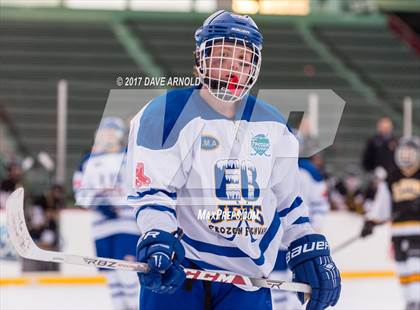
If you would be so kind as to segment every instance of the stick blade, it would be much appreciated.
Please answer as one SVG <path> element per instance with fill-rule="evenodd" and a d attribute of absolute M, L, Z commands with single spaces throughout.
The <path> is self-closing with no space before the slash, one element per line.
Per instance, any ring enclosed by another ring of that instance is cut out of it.
<path fill-rule="evenodd" d="M 25 221 L 23 208 L 24 206 L 24 188 L 18 188 L 9 196 L 6 202 L 6 222 L 7 230 L 10 239 L 14 247 L 20 256 L 27 258 L 31 258 L 29 257 L 31 250 L 35 245 L 27 229 Z"/>

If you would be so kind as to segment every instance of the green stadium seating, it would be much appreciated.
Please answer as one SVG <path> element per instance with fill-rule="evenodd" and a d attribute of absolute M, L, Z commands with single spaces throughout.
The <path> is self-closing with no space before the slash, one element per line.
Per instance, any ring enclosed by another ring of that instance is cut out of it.
<path fill-rule="evenodd" d="M 346 65 L 354 70 L 369 85 L 374 88 L 380 99 L 381 99 L 398 113 L 402 112 L 402 104 L 404 96 L 411 96 L 414 102 L 414 122 L 418 127 L 420 124 L 420 59 L 413 50 L 386 26 L 363 26 L 359 25 L 351 26 L 337 26 L 333 28 L 329 25 L 323 25 L 321 24 L 314 27 L 314 31 L 320 40 L 326 43 L 335 54 L 342 58 Z"/>
<path fill-rule="evenodd" d="M 56 125 L 57 83 L 60 79 L 67 79 L 69 92 L 68 103 L 68 151 L 67 160 L 68 182 L 84 153 L 90 149 L 94 132 L 100 120 L 110 89 L 115 87 L 115 78 L 120 75 L 141 75 L 142 71 L 128 55 L 123 47 L 115 37 L 109 23 L 71 22 L 28 22 L 0 21 L 0 102 L 6 109 L 16 124 L 22 141 L 33 156 L 42 151 L 48 151 L 55 159 L 56 145 Z"/>

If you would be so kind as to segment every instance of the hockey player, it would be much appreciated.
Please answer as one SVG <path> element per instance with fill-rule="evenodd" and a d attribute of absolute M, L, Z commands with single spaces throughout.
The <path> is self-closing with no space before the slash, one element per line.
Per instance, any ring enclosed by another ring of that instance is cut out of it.
<path fill-rule="evenodd" d="M 375 225 L 391 220 L 392 224 L 392 240 L 400 283 L 405 297 L 407 310 L 420 310 L 420 198 L 420 140 L 417 136 L 410 138 L 401 138 L 395 152 L 395 163 L 397 167 L 389 171 L 386 181 L 381 182 L 378 186 L 374 200 L 367 215 L 367 219 L 361 232 L 361 236 L 365 237 L 371 234 Z"/>
<path fill-rule="evenodd" d="M 295 281 L 308 283 L 312 288 L 312 294 L 306 309 L 323 309 L 336 304 L 340 294 L 340 275 L 330 256 L 328 244 L 323 235 L 315 234 L 307 219 L 307 209 L 299 194 L 298 165 L 298 143 L 275 108 L 248 94 L 257 79 L 261 63 L 262 36 L 257 26 L 251 18 L 220 10 L 209 17 L 196 32 L 196 67 L 202 84 L 198 87 L 174 90 L 152 100 L 132 119 L 127 156 L 129 178 L 132 189 L 128 199 L 136 209 L 136 217 L 142 236 L 137 245 L 137 261 L 148 263 L 151 269 L 149 273 L 140 273 L 141 289 L 140 306 L 141 310 L 156 309 L 272 309 L 270 289 L 250 289 L 229 284 L 186 280 L 182 266 L 211 270 L 228 271 L 255 277 L 267 277 L 272 271 L 281 241 L 288 246 L 287 263 L 294 273 Z M 303 303 L 303 294 L 298 295 Z"/>
<path fill-rule="evenodd" d="M 136 243 L 139 237 L 139 231 L 130 206 L 120 204 L 125 195 L 123 183 L 125 178 L 123 174 L 125 172 L 124 159 L 126 154 L 123 145 L 126 129 L 124 122 L 120 119 L 115 117 L 106 117 L 101 122 L 96 134 L 92 153 L 88 154 L 82 161 L 79 168 L 75 173 L 73 179 L 73 186 L 76 197 L 76 204 L 92 208 L 92 232 L 95 242 L 97 256 L 118 259 L 135 260 Z M 103 269 L 108 280 L 113 305 L 115 310 L 138 309 L 138 280 L 135 274 L 127 272 Z"/>
<path fill-rule="evenodd" d="M 309 216 L 308 220 L 316 232 L 320 233 L 330 207 L 327 194 L 327 185 L 322 174 L 316 166 L 314 165 L 313 160 L 318 159 L 321 155 L 317 154 L 310 158 L 301 158 L 298 162 L 299 167 L 300 189 L 300 195 L 308 207 L 309 212 Z M 302 308 L 298 303 L 295 297 L 290 292 L 272 289 L 273 308 L 280 310 L 294 310 Z M 279 251 L 273 272 L 270 276 L 270 278 L 281 280 L 289 281 L 291 277 L 290 272 L 287 266 L 286 261 L 287 250 L 283 249 Z"/>
<path fill-rule="evenodd" d="M 328 191 L 326 182 L 322 173 L 313 163 L 314 158 L 309 159 L 303 158 L 298 160 L 301 189 L 301 194 L 303 201 L 305 201 L 308 207 L 309 213 L 309 219 L 312 226 L 316 232 L 321 232 L 325 221 L 325 217 L 330 209 L 328 198 Z M 319 154 L 314 156 L 320 156 Z"/>

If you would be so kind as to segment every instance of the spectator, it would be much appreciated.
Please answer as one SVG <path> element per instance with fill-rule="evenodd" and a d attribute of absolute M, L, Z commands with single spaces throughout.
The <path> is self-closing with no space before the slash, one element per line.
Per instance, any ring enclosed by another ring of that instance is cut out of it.
<path fill-rule="evenodd" d="M 373 172 L 374 169 L 381 166 L 387 171 L 388 171 L 394 167 L 394 162 L 393 158 L 395 149 L 397 144 L 397 140 L 393 133 L 393 124 L 390 118 L 386 117 L 383 117 L 378 120 L 377 125 L 377 130 L 376 134 L 372 138 L 368 140 L 363 154 L 362 163 L 364 169 L 368 172 Z"/>
<path fill-rule="evenodd" d="M 22 185 L 22 170 L 20 164 L 16 163 L 17 162 L 13 162 L 8 165 L 6 169 L 7 173 L 6 177 L 0 183 L 0 209 L 5 207 L 5 203 L 9 195 L 16 189 L 20 186 Z"/>
<path fill-rule="evenodd" d="M 62 186 L 55 184 L 46 193 L 39 197 L 35 197 L 31 205 L 27 210 L 28 220 L 28 228 L 31 235 L 37 245 L 44 249 L 56 251 L 59 250 L 59 239 L 58 218 L 59 210 L 65 206 L 65 193 Z M 24 260 L 23 265 L 23 271 L 58 271 L 58 265 L 54 263 L 33 261 L 29 260 Z"/>

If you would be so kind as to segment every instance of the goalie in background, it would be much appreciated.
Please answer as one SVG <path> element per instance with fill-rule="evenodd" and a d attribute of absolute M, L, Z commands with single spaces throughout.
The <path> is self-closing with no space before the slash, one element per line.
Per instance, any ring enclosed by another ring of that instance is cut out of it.
<path fill-rule="evenodd" d="M 124 173 L 125 151 L 123 146 L 126 130 L 125 124 L 121 119 L 114 117 L 106 117 L 102 121 L 95 135 L 95 142 L 91 153 L 85 156 L 80 165 L 79 169 L 74 173 L 73 186 L 76 198 L 76 205 L 88 207 L 92 210 L 92 232 L 95 242 L 97 256 L 116 259 L 135 260 L 137 241 L 139 237 L 139 232 L 130 207 L 125 205 L 121 199 L 124 197 Z M 119 310 L 137 309 L 139 285 L 136 273 L 104 269 L 111 292 L 114 309 Z"/>
<path fill-rule="evenodd" d="M 395 161 L 396 167 L 388 173 L 387 179 L 379 183 L 373 202 L 366 216 L 366 220 L 361 233 L 362 238 L 372 234 L 375 225 L 388 221 L 392 221 L 392 240 L 400 282 L 405 297 L 407 310 L 420 310 L 420 198 L 420 141 L 419 137 L 405 138 L 400 139 L 395 152 Z"/>

